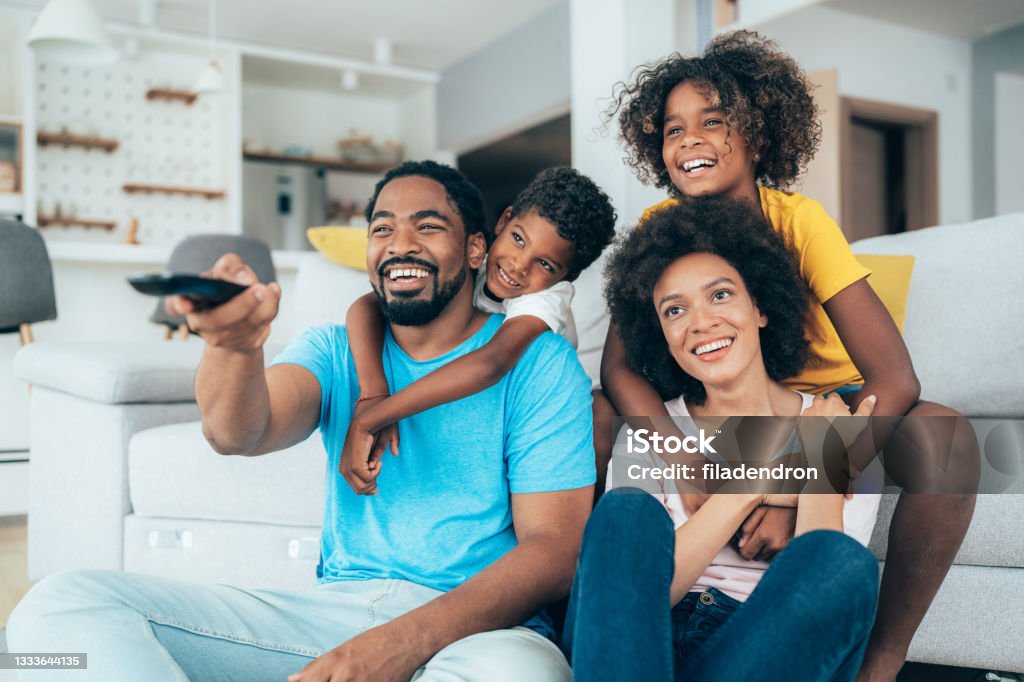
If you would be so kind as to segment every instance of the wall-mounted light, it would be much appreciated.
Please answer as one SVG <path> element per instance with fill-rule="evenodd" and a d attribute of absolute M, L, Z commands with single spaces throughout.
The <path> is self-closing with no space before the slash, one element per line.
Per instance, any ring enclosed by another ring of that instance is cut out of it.
<path fill-rule="evenodd" d="M 377 38 L 374 42 L 374 61 L 380 65 L 390 65 L 392 61 L 392 44 L 390 40 L 386 38 Z"/>
<path fill-rule="evenodd" d="M 358 88 L 359 82 L 358 74 L 355 70 L 349 69 L 344 69 L 341 73 L 340 83 L 342 88 L 347 91 L 351 91 Z"/>
<path fill-rule="evenodd" d="M 203 94 L 215 94 L 222 93 L 225 89 L 225 81 L 218 61 L 216 57 L 216 22 L 217 4 L 216 0 L 209 0 L 208 7 L 208 51 L 209 61 L 202 71 L 193 88 L 196 93 Z"/>
<path fill-rule="evenodd" d="M 118 54 L 114 48 L 99 16 L 88 0 L 51 0 L 40 13 L 29 34 L 28 44 L 38 55 L 64 61 L 93 65 L 109 64 L 117 60 Z"/>

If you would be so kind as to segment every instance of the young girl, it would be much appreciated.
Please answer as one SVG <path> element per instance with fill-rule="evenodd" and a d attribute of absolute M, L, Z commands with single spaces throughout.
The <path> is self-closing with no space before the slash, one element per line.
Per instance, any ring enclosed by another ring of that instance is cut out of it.
<path fill-rule="evenodd" d="M 376 294 L 363 295 L 349 310 L 347 326 L 360 386 L 361 403 L 350 426 L 341 457 L 340 471 L 358 494 L 375 494 L 380 456 L 390 441 L 394 455 L 399 451 L 396 423 L 407 416 L 474 394 L 497 383 L 516 365 L 524 351 L 542 333 L 551 329 L 576 345 L 576 331 L 570 306 L 574 291 L 571 282 L 600 255 L 613 238 L 616 215 L 608 197 L 591 179 L 570 168 L 550 168 L 538 174 L 501 216 L 474 287 L 474 305 L 485 312 L 505 314 L 506 318 L 494 337 L 483 347 L 444 366 L 391 396 L 381 363 L 384 324 Z M 396 258 L 387 275 L 412 282 L 427 281 L 431 273 L 421 265 Z"/>
<path fill-rule="evenodd" d="M 904 435 L 917 446 L 907 450 L 918 459 L 904 469 L 920 481 L 949 480 L 963 484 L 957 495 L 902 495 L 893 519 L 879 615 L 865 662 L 864 678 L 893 679 L 903 663 L 909 642 L 950 566 L 972 517 L 978 470 L 978 444 L 968 422 L 952 409 L 918 400 L 920 387 L 898 329 L 866 280 L 869 271 L 857 262 L 838 226 L 815 201 L 781 190 L 793 183 L 816 151 L 821 134 L 810 86 L 796 62 L 758 34 L 742 31 L 715 38 L 700 57 L 686 58 L 676 55 L 636 71 L 633 82 L 620 90 L 610 113 L 617 117 L 630 164 L 641 180 L 667 189 L 671 198 L 648 210 L 645 216 L 690 197 L 717 195 L 755 202 L 796 255 L 800 276 L 813 293 L 805 330 L 810 343 L 810 359 L 803 371 L 784 382 L 789 388 L 821 394 L 837 391 L 855 409 L 867 394 L 877 396 L 876 415 L 945 416 L 936 427 L 947 431 L 929 439 L 907 427 Z M 619 415 L 665 415 L 665 407 L 646 379 L 629 370 L 614 316 L 602 362 L 602 386 Z M 757 514 L 743 527 L 743 556 L 767 558 L 784 545 L 792 527 L 792 512 L 776 510 Z M 695 511 L 704 498 L 686 496 L 688 511 Z M 898 481 L 915 490 L 915 480 Z M 599 479 L 608 453 L 598 464 Z"/>
<path fill-rule="evenodd" d="M 665 466 L 655 455 L 622 454 L 612 461 L 614 492 L 602 498 L 586 530 L 565 632 L 576 680 L 766 679 L 853 680 L 870 631 L 877 586 L 877 563 L 867 550 L 880 496 L 857 494 L 845 502 L 842 494 L 762 495 L 744 492 L 716 494 L 691 515 L 682 506 L 672 481 L 644 478 L 643 471 Z M 808 355 L 802 322 L 808 299 L 784 242 L 749 204 L 711 197 L 657 211 L 624 241 L 611 257 L 606 272 L 606 297 L 626 345 L 631 366 L 655 383 L 671 416 L 699 418 L 743 415 L 794 417 L 801 415 L 850 416 L 849 408 L 837 397 L 826 399 L 791 390 L 778 382 L 800 372 Z M 796 505 L 796 539 L 770 565 L 742 559 L 727 543 L 743 521 L 758 505 Z M 801 451 L 801 439 L 785 436 L 792 422 L 779 420 L 784 436 L 772 460 Z M 873 397 L 862 401 L 858 416 L 870 415 Z M 761 438 L 738 453 L 747 462 Z M 621 486 L 638 486 L 651 496 Z"/>

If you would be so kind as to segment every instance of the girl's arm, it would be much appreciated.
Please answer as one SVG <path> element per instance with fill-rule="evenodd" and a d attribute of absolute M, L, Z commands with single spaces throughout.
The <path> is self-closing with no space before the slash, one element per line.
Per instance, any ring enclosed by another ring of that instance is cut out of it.
<path fill-rule="evenodd" d="M 475 394 L 497 383 L 516 365 L 529 345 L 550 327 L 542 320 L 528 314 L 505 320 L 488 343 L 419 379 L 392 396 L 368 409 L 355 419 L 359 428 L 372 433 L 413 414 Z"/>
<path fill-rule="evenodd" d="M 600 373 L 602 388 L 620 416 L 669 416 L 664 404 L 658 393 L 646 378 L 635 372 L 627 365 L 626 350 L 618 331 L 617 325 L 612 321 L 609 327 L 603 352 Z"/>
<path fill-rule="evenodd" d="M 894 321 L 866 279 L 861 279 L 842 290 L 823 303 L 823 307 L 853 362 L 865 381 L 863 389 L 854 395 L 851 407 L 856 410 L 862 400 L 871 394 L 878 398 L 873 414 L 880 416 L 903 416 L 916 403 L 920 395 L 920 384 L 915 374 L 907 348 Z"/>
<path fill-rule="evenodd" d="M 774 495 L 727 493 L 711 496 L 690 518 L 675 531 L 674 573 L 670 588 L 670 606 L 678 604 L 719 552 L 729 541 L 747 516 L 762 504 L 773 506 L 793 506 L 797 501 L 797 495 Z"/>
<path fill-rule="evenodd" d="M 389 388 L 382 364 L 382 353 L 384 342 L 384 322 L 376 294 L 367 293 L 355 301 L 348 311 L 346 318 L 346 330 L 356 369 L 360 396 L 365 397 L 388 395 Z"/>
<path fill-rule="evenodd" d="M 602 390 L 611 402 L 618 415 L 632 417 L 661 417 L 670 418 L 668 412 L 659 394 L 646 378 L 635 372 L 627 365 L 626 350 L 614 321 L 610 322 L 603 351 L 600 372 Z M 691 483 L 678 481 L 684 507 L 689 515 L 693 515 L 708 498 L 706 494 L 692 492 Z M 635 420 L 630 420 L 630 424 L 635 428 L 647 428 L 658 432 L 660 428 L 651 422 L 639 423 Z M 661 422 L 666 428 L 672 422 Z"/>

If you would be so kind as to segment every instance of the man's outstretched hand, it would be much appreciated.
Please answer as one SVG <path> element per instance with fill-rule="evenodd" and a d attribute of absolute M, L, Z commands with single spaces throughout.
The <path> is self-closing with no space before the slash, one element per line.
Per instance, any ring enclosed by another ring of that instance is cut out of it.
<path fill-rule="evenodd" d="M 201 311 L 197 310 L 192 302 L 181 296 L 170 296 L 165 299 L 165 309 L 172 314 L 185 316 L 189 328 L 201 336 L 209 346 L 242 352 L 249 352 L 261 349 L 270 333 L 270 325 L 278 311 L 281 293 L 278 283 L 261 284 L 253 271 L 237 254 L 229 253 L 221 257 L 210 270 L 202 275 L 249 286 L 247 290 L 222 305 Z"/>

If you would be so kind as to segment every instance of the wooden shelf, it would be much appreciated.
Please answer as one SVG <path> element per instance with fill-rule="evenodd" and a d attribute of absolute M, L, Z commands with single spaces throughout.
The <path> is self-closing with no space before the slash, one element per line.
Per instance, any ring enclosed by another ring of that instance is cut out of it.
<path fill-rule="evenodd" d="M 75 146 L 86 148 L 93 148 L 102 149 L 109 153 L 117 149 L 119 145 L 119 141 L 112 139 L 108 139 L 90 136 L 83 136 L 60 133 L 51 133 L 41 132 L 37 134 L 37 143 L 41 146 L 52 145 Z"/>
<path fill-rule="evenodd" d="M 115 221 L 105 221 L 79 218 L 71 216 L 49 216 L 39 215 L 37 218 L 37 223 L 40 228 L 57 226 L 64 227 L 78 226 L 88 228 L 102 229 L 108 231 L 113 231 L 116 227 Z"/>
<path fill-rule="evenodd" d="M 221 190 L 215 190 L 200 188 L 195 188 L 136 183 L 125 183 L 122 188 L 125 193 L 156 193 L 191 196 L 196 196 L 211 200 L 224 198 L 225 192 Z"/>
<path fill-rule="evenodd" d="M 146 91 L 146 100 L 159 100 L 180 101 L 190 107 L 197 99 L 198 93 L 190 91 L 165 88 L 152 88 Z"/>
<path fill-rule="evenodd" d="M 339 171 L 374 173 L 382 173 L 394 167 L 397 163 L 381 162 L 353 162 L 335 158 L 310 156 L 304 157 L 268 152 L 259 152 L 245 151 L 242 158 L 247 161 L 270 163 L 300 165 Z"/>

